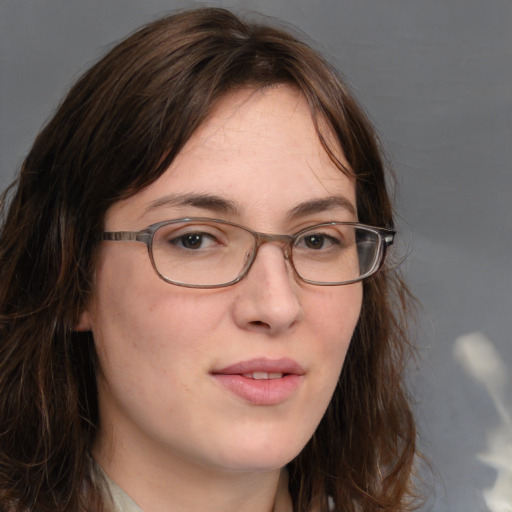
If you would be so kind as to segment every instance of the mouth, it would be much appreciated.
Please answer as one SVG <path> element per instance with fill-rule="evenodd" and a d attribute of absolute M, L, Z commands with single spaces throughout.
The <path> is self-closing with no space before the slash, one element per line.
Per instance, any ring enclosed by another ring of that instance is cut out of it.
<path fill-rule="evenodd" d="M 255 371 L 257 372 L 243 374 L 243 377 L 256 380 L 260 380 L 277 379 L 282 378 L 285 374 L 281 372 L 272 372 L 272 373 L 260 371 Z"/>
<path fill-rule="evenodd" d="M 288 400 L 296 393 L 304 378 L 306 372 L 296 361 L 286 358 L 274 360 L 265 358 L 261 358 L 240 362 L 211 372 L 212 377 L 226 390 L 249 404 L 263 406 L 276 405 Z"/>
<path fill-rule="evenodd" d="M 256 379 L 280 378 L 284 375 L 305 375 L 305 370 L 295 360 L 288 358 L 273 359 L 265 358 L 258 358 L 236 363 L 220 369 L 216 369 L 212 371 L 213 374 L 232 375 L 236 374 L 245 376 Z"/>

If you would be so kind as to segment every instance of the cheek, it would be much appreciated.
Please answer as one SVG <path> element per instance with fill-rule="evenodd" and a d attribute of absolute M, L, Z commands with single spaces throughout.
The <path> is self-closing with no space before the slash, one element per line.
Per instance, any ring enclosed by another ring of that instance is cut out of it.
<path fill-rule="evenodd" d="M 222 296 L 209 301 L 208 294 L 203 293 L 199 301 L 197 291 L 167 284 L 156 275 L 143 248 L 136 257 L 128 251 L 111 253 L 119 247 L 115 247 L 98 263 L 96 289 L 89 315 L 101 363 L 106 366 L 130 368 L 132 372 L 142 373 L 148 371 L 159 374 L 170 373 L 171 368 L 178 365 L 186 371 L 203 352 L 206 334 L 215 332 L 223 317 L 223 311 L 227 308 Z"/>
<path fill-rule="evenodd" d="M 176 407 L 177 396 L 186 401 L 193 401 L 195 393 L 191 385 L 204 360 L 204 330 L 204 324 L 208 329 L 214 322 L 214 313 L 210 308 L 210 318 L 197 321 L 203 314 L 199 309 L 190 290 L 173 287 L 158 278 L 151 267 L 147 267 L 144 260 L 125 262 L 122 254 L 117 258 L 111 258 L 98 266 L 96 289 L 90 316 L 99 363 L 99 389 L 104 413 L 113 418 L 131 418 L 134 424 L 144 417 L 148 418 L 147 430 L 152 430 L 152 422 L 157 425 L 159 415 L 170 414 L 169 410 Z"/>
<path fill-rule="evenodd" d="M 333 390 L 339 377 L 352 336 L 360 316 L 362 301 L 362 287 L 360 283 L 329 289 L 323 297 L 314 301 L 315 305 L 309 309 L 315 320 L 311 322 L 311 327 L 316 331 L 317 349 L 324 368 L 325 385 L 327 389 Z"/>
<path fill-rule="evenodd" d="M 316 294 L 312 291 L 306 306 L 311 326 L 319 333 L 319 338 L 325 340 L 326 349 L 331 348 L 336 349 L 348 345 L 360 315 L 362 303 L 362 287 L 360 283 L 334 287 L 318 287 Z"/>
<path fill-rule="evenodd" d="M 304 424 L 304 433 L 303 444 L 305 445 L 318 426 L 332 398 L 344 363 L 347 350 L 360 315 L 362 300 L 362 288 L 360 284 L 354 284 L 341 287 L 324 288 L 320 287 L 308 291 L 308 301 L 303 304 L 308 314 L 305 320 L 308 329 L 305 333 L 303 348 L 314 362 L 309 369 L 307 400 L 307 416 L 302 409 L 298 416 Z"/>
<path fill-rule="evenodd" d="M 159 299 L 158 288 L 154 286 L 153 272 L 144 247 L 116 244 L 105 244 L 99 259 L 96 274 L 95 290 L 90 309 L 91 324 L 102 373 L 108 375 L 114 372 L 125 375 L 127 381 L 137 378 L 135 373 L 154 370 L 155 363 L 162 348 L 160 340 L 155 333 L 161 331 L 163 319 L 168 317 L 159 313 L 158 307 Z"/>

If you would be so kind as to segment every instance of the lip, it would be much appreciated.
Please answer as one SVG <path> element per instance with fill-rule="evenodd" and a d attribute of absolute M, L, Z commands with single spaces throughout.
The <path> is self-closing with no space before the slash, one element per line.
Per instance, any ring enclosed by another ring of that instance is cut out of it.
<path fill-rule="evenodd" d="M 294 360 L 287 358 L 278 359 L 258 358 L 237 363 L 220 369 L 216 369 L 211 372 L 212 377 L 226 389 L 244 400 L 254 405 L 276 405 L 285 401 L 295 393 L 305 375 L 304 369 Z M 282 377 L 258 380 L 247 376 L 259 372 L 271 374 L 282 374 Z"/>

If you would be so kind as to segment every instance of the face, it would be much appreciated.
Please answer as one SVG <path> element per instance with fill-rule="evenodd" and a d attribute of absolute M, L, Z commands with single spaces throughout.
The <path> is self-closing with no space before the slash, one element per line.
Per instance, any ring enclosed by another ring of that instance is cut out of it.
<path fill-rule="evenodd" d="M 316 286 L 299 281 L 285 257 L 280 243 L 263 244 L 248 274 L 241 282 L 225 288 L 191 289 L 168 284 L 158 277 L 151 264 L 146 246 L 140 242 L 103 242 L 99 250 L 94 295 L 82 316 L 80 328 L 93 330 L 99 361 L 98 389 L 101 422 L 97 450 L 129 465 L 143 459 L 177 467 L 187 463 L 218 471 L 265 471 L 282 467 L 299 453 L 314 432 L 332 396 L 361 307 L 362 288 L 360 283 L 341 286 Z M 281 86 L 263 91 L 240 90 L 224 97 L 204 125 L 194 134 L 168 170 L 155 183 L 132 197 L 112 205 L 105 219 L 106 231 L 136 231 L 163 220 L 187 217 L 209 217 L 231 221 L 265 233 L 292 234 L 321 221 L 356 221 L 354 183 L 334 166 L 320 144 L 305 100 L 291 87 Z"/>

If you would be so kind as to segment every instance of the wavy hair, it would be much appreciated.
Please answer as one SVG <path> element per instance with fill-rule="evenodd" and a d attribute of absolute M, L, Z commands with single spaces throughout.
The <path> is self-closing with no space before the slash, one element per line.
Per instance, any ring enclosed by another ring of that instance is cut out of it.
<path fill-rule="evenodd" d="M 149 24 L 121 42 L 79 79 L 37 138 L 23 164 L 18 180 L 4 193 L 0 241 L 0 509 L 11 511 L 94 511 L 102 509 L 100 489 L 94 480 L 91 447 L 98 429 L 96 374 L 97 362 L 91 333 L 75 332 L 79 315 L 91 294 L 98 239 L 108 207 L 135 194 L 161 176 L 197 128 L 206 119 L 220 97 L 240 87 L 264 88 L 282 82 L 298 88 L 307 100 L 321 141 L 340 171 L 347 173 L 321 134 L 326 122 L 351 166 L 356 183 L 358 216 L 362 223 L 393 228 L 392 207 L 386 185 L 388 175 L 373 127 L 337 73 L 318 53 L 287 30 L 242 20 L 224 9 L 206 8 L 174 14 Z M 314 436 L 290 466 L 290 490 L 296 512 L 312 510 L 375 511 L 403 511 L 411 509 L 411 474 L 415 457 L 415 428 L 403 382 L 403 369 L 410 351 L 405 320 L 410 295 L 389 261 L 379 273 L 364 283 L 362 310 L 334 396 Z"/>

